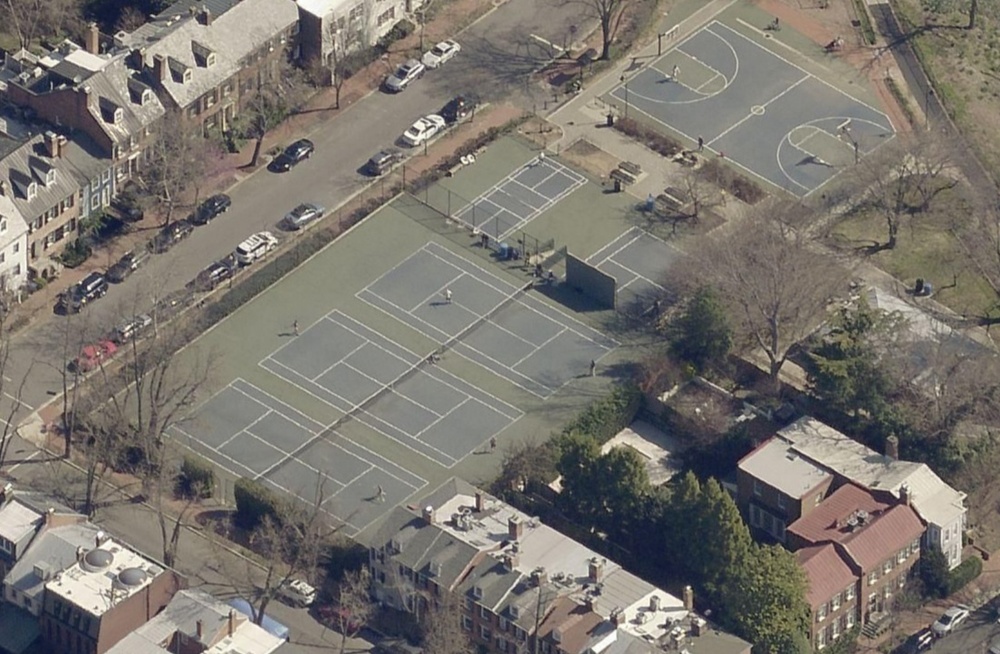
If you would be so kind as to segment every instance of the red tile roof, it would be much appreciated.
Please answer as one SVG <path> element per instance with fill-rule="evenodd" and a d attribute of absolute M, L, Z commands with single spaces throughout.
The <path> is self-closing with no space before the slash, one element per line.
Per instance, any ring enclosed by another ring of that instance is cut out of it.
<path fill-rule="evenodd" d="M 920 536 L 925 529 L 914 510 L 906 505 L 891 505 L 878 499 L 868 491 L 856 486 L 848 484 L 838 489 L 809 514 L 790 525 L 787 530 L 810 544 L 839 542 L 851 560 L 864 571 L 870 570 Z"/>
<path fill-rule="evenodd" d="M 821 605 L 856 581 L 857 577 L 839 552 L 836 546 L 832 544 L 824 544 L 802 548 L 795 552 L 796 559 L 806 575 L 809 586 L 806 595 L 806 599 L 809 605 L 814 608 Z"/>

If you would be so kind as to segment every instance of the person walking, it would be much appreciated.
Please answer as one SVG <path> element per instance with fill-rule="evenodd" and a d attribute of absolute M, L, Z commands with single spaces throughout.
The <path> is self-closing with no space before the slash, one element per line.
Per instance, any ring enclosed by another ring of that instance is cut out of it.
<path fill-rule="evenodd" d="M 702 152 L 704 148 L 704 138 L 700 135 L 697 140 L 698 140 L 698 152 Z"/>
<path fill-rule="evenodd" d="M 448 304 L 451 304 L 453 295 L 451 289 L 447 287 L 444 291 L 445 302 Z"/>
<path fill-rule="evenodd" d="M 292 328 L 294 336 L 298 336 L 300 335 L 299 324 L 298 320 L 294 320 L 293 323 Z"/>
<path fill-rule="evenodd" d="M 376 490 L 376 500 L 379 502 L 385 502 L 385 492 L 381 484 L 378 484 Z"/>
<path fill-rule="evenodd" d="M 491 436 L 490 440 L 489 441 L 489 446 L 490 452 L 495 452 L 495 451 L 497 447 L 497 440 L 495 436 Z"/>
<path fill-rule="evenodd" d="M 679 81 L 680 70 L 679 65 L 675 64 L 672 69 L 671 80 L 675 82 Z"/>
<path fill-rule="evenodd" d="M 596 374 L 596 369 L 597 365 L 595 360 L 591 360 L 590 365 L 589 372 L 591 377 L 595 376 Z"/>

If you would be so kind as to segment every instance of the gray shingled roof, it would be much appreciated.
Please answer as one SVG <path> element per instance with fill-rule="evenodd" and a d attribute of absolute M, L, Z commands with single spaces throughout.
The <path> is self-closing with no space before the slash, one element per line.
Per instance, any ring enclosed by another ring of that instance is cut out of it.
<path fill-rule="evenodd" d="M 21 593 L 33 598 L 40 595 L 44 590 L 45 580 L 36 574 L 35 565 L 45 565 L 53 575 L 65 569 L 75 563 L 78 548 L 89 549 L 93 547 L 99 529 L 89 522 L 47 529 L 37 538 L 13 567 L 4 580 L 4 584 L 13 587 Z"/>
<path fill-rule="evenodd" d="M 523 575 L 516 570 L 510 571 L 499 561 L 492 557 L 486 557 L 482 562 L 478 564 L 462 583 L 457 590 L 463 597 L 467 597 L 495 612 L 502 608 L 522 579 Z M 481 597 L 476 597 L 476 587 L 481 591 Z"/>
<path fill-rule="evenodd" d="M 38 135 L 0 161 L 0 180 L 5 184 L 5 192 L 14 202 L 20 212 L 29 222 L 71 195 L 75 195 L 79 191 L 80 186 L 66 163 L 58 159 L 50 159 L 44 153 L 44 136 Z M 54 179 L 47 187 L 45 177 L 38 177 L 39 163 L 51 166 L 55 171 Z M 33 199 L 28 199 L 28 188 L 31 183 L 35 183 L 36 194 Z"/>
<path fill-rule="evenodd" d="M 112 160 L 103 153 L 94 141 L 81 131 L 72 135 L 62 147 L 62 157 L 67 169 L 78 181 L 81 187 L 86 185 L 113 165 Z"/>
<path fill-rule="evenodd" d="M 112 61 L 103 69 L 87 78 L 83 86 L 89 87 L 91 95 L 89 110 L 102 129 L 115 143 L 128 145 L 130 136 L 138 140 L 142 138 L 144 129 L 155 123 L 166 113 L 160 100 L 149 86 L 135 77 L 133 72 L 127 68 L 123 58 L 119 57 Z M 114 108 L 121 109 L 121 119 L 116 122 Z"/>
<path fill-rule="evenodd" d="M 167 31 L 143 33 L 139 30 L 126 39 L 131 47 L 142 49 L 144 53 L 143 64 L 147 74 L 151 73 L 157 55 L 165 58 L 168 68 L 163 85 L 165 91 L 179 107 L 186 108 L 206 93 L 217 87 L 243 68 L 242 60 L 297 22 L 298 18 L 297 5 L 291 0 L 244 0 L 213 19 L 210 25 L 204 25 L 191 15 L 182 17 Z M 215 62 L 209 66 L 195 51 L 203 49 L 215 54 Z M 191 70 L 191 81 L 184 81 L 184 70 Z"/>

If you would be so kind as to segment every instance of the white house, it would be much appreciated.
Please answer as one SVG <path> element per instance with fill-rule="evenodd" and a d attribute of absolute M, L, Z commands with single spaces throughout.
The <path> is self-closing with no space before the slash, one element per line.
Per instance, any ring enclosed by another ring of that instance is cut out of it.
<path fill-rule="evenodd" d="M 320 61 L 328 67 L 332 64 L 331 57 L 335 43 L 346 51 L 373 45 L 384 36 L 401 20 L 418 12 L 423 5 L 423 0 L 297 0 L 300 22 L 299 40 L 302 61 Z"/>
<path fill-rule="evenodd" d="M 27 241 L 28 229 L 27 223 L 14 203 L 6 193 L 0 195 L 0 292 L 7 293 L 15 292 L 24 285 L 28 277 Z"/>

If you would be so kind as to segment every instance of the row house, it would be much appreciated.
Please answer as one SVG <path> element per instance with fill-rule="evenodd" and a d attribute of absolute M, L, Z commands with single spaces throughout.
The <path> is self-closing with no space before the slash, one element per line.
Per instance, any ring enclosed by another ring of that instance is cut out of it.
<path fill-rule="evenodd" d="M 805 417 L 779 431 L 775 437 L 786 443 L 790 451 L 836 476 L 835 485 L 849 482 L 866 489 L 888 501 L 906 501 L 916 512 L 926 527 L 922 540 L 923 547 L 939 549 L 944 555 L 951 570 L 962 562 L 962 539 L 967 523 L 966 494 L 949 486 L 925 464 L 899 460 L 899 441 L 892 435 L 887 440 L 885 454 L 880 454 L 836 430 L 813 418 Z"/>
<path fill-rule="evenodd" d="M 5 296 L 16 292 L 24 285 L 28 278 L 27 244 L 28 226 L 19 210 L 10 197 L 6 196 L 0 196 L 0 294 Z"/>
<path fill-rule="evenodd" d="M 86 47 L 82 48 L 68 40 L 41 57 L 22 50 L 8 57 L 0 74 L 0 95 L 10 103 L 31 112 L 33 116 L 61 129 L 86 136 L 95 146 L 95 155 L 108 159 L 115 172 L 113 183 L 109 185 L 111 194 L 116 193 L 125 180 L 133 176 L 141 167 L 147 155 L 153 132 L 165 113 L 165 108 L 150 86 L 142 81 L 137 73 L 127 67 L 125 52 L 99 53 L 97 27 L 90 25 Z"/>
<path fill-rule="evenodd" d="M 356 49 L 372 46 L 391 31 L 399 21 L 420 11 L 425 4 L 419 0 L 298 0 L 300 30 L 299 39 L 301 58 L 304 62 L 320 62 L 329 69 L 333 68 L 335 51 L 341 55 Z"/>
<path fill-rule="evenodd" d="M 581 654 L 593 652 L 648 654 L 670 648 L 695 654 L 749 654 L 752 645 L 714 627 L 694 612 L 693 594 L 687 589 L 682 600 L 646 582 L 580 544 L 459 479 L 450 480 L 413 507 L 396 507 L 369 540 L 374 594 L 379 600 L 411 612 L 441 601 L 444 593 L 450 593 L 461 603 L 461 627 L 481 652 L 508 654 Z"/>
<path fill-rule="evenodd" d="M 283 63 L 297 56 L 298 10 L 293 0 L 243 0 L 219 3 L 223 12 L 215 14 L 210 6 L 188 2 L 178 2 L 132 33 L 115 34 L 115 48 L 129 50 L 129 63 L 157 93 L 169 109 L 180 112 L 188 124 L 203 131 L 230 129 L 232 122 L 255 96 L 260 85 L 280 82 Z"/>
<path fill-rule="evenodd" d="M 822 649 L 857 624 L 879 623 L 892 607 L 892 598 L 903 589 L 920 557 L 920 539 L 925 527 L 909 504 L 883 502 L 870 492 L 851 483 L 837 489 L 807 516 L 791 524 L 787 531 L 787 546 L 794 551 L 806 574 L 810 589 L 808 597 L 812 614 L 811 633 L 815 648 Z"/>

